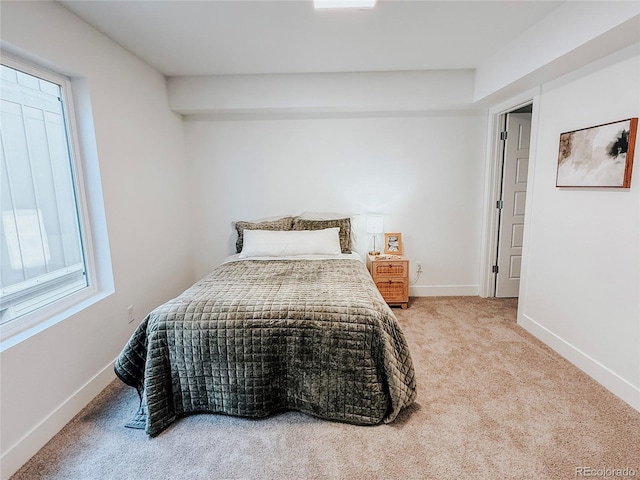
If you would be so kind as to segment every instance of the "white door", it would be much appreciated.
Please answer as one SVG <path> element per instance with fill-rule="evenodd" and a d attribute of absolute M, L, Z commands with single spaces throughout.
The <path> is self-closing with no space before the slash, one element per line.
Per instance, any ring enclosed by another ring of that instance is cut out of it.
<path fill-rule="evenodd" d="M 497 267 L 495 297 L 517 297 L 519 292 L 526 193 L 531 123 L 531 113 L 508 113 L 506 119 L 506 140 L 503 163 L 501 200 L 496 207 L 500 209 L 500 215 L 497 256 Z"/>

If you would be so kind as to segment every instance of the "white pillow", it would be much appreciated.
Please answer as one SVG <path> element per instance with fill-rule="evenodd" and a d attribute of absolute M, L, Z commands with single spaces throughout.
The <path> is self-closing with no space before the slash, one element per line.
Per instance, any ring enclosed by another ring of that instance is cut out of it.
<path fill-rule="evenodd" d="M 318 230 L 280 231 L 258 230 L 245 230 L 242 250 L 239 256 L 240 258 L 266 256 L 270 257 L 304 255 L 336 255 L 341 253 L 339 234 L 339 227 Z"/>

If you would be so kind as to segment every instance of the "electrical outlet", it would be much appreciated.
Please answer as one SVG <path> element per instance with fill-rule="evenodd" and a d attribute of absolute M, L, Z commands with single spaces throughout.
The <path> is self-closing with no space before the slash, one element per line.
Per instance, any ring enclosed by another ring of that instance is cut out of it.
<path fill-rule="evenodd" d="M 132 323 L 135 319 L 134 308 L 134 306 L 132 305 L 127 308 L 128 318 L 128 323 Z"/>
<path fill-rule="evenodd" d="M 423 263 L 421 262 L 416 262 L 416 271 L 417 273 L 421 273 L 423 270 Z"/>

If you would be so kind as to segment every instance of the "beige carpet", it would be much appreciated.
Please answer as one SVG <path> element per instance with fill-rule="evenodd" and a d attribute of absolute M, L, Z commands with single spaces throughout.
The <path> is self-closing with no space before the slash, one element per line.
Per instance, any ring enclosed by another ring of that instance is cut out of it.
<path fill-rule="evenodd" d="M 282 413 L 262 420 L 249 420 L 216 415 L 199 415 L 183 418 L 159 436 L 149 440 L 142 431 L 123 428 L 123 424 L 134 414 L 138 403 L 136 391 L 115 381 L 104 391 L 12 478 L 18 479 L 502 479 L 568 479 L 584 477 L 597 478 L 632 478 L 621 474 L 630 469 L 640 479 L 640 414 L 515 325 L 516 301 L 468 297 L 414 298 L 407 310 L 394 309 L 408 339 L 417 373 L 419 392 L 417 402 L 390 425 L 364 427 L 323 421 L 295 412 Z"/>

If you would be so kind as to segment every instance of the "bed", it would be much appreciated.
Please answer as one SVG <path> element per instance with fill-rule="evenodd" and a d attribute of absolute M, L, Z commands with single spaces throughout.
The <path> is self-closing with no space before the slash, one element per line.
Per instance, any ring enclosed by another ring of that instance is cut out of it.
<path fill-rule="evenodd" d="M 289 230 L 239 228 L 237 252 L 180 295 L 155 309 L 142 321 L 116 360 L 115 372 L 122 381 L 138 390 L 141 399 L 138 411 L 127 427 L 144 429 L 149 436 L 156 436 L 183 415 L 206 412 L 258 418 L 283 410 L 296 410 L 324 419 L 362 425 L 392 422 L 401 410 L 412 403 L 416 396 L 415 376 L 407 343 L 394 315 L 377 290 L 360 257 L 350 251 L 350 239 L 336 226 L 325 228 L 327 223 L 307 224 L 294 235 L 295 217 Z M 283 231 L 291 231 L 287 245 L 282 251 Z M 327 238 L 331 239 L 329 253 L 324 250 Z"/>

